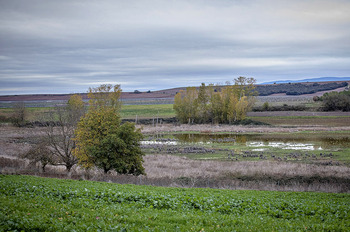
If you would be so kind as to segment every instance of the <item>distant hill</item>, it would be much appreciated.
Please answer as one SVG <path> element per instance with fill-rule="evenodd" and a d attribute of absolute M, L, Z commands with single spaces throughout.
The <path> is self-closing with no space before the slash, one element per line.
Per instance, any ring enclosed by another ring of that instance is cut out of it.
<path fill-rule="evenodd" d="M 321 82 L 338 81 L 350 81 L 350 77 L 321 77 L 319 78 L 314 78 L 298 80 L 287 80 L 273 81 L 269 82 L 261 83 L 262 85 L 267 84 L 272 84 L 277 83 L 275 84 L 288 83 L 294 83 L 311 82 Z"/>
<path fill-rule="evenodd" d="M 296 81 L 279 81 L 260 84 L 256 84 L 256 89 L 260 96 L 267 96 L 275 94 L 296 95 L 311 94 L 322 91 L 331 91 L 340 88 L 344 88 L 350 84 L 350 77 L 343 77 L 339 78 L 333 77 L 324 77 L 322 78 L 308 79 Z M 142 92 L 138 91 L 130 92 L 122 92 L 121 98 L 122 100 L 133 99 L 173 99 L 178 92 L 187 88 L 185 87 L 181 87 L 177 88 L 167 89 L 162 90 Z M 34 94 L 30 95 L 0 95 L 0 102 L 23 101 L 67 101 L 72 94 Z M 84 100 L 88 99 L 87 93 L 78 93 Z M 326 81 L 332 78 L 332 81 Z M 221 88 L 223 86 L 218 86 L 217 88 Z"/>

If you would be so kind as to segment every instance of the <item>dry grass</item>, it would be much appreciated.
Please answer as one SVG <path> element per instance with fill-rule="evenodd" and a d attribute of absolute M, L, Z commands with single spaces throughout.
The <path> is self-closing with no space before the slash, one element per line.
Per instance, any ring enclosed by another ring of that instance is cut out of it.
<path fill-rule="evenodd" d="M 139 126 L 142 130 L 143 133 L 162 133 L 167 132 L 165 133 L 184 132 L 189 132 L 193 131 L 201 133 L 229 132 L 236 133 L 249 133 L 253 132 L 264 133 L 273 133 L 275 132 L 288 133 L 304 131 L 350 131 L 350 126 L 333 127 L 321 126 L 309 126 L 288 128 L 282 127 L 260 126 L 246 126 L 224 125 L 213 125 L 209 124 L 203 125 L 189 125 L 185 124 L 177 126 L 172 125 L 168 124 L 165 124 L 157 127 L 149 126 Z"/>
<path fill-rule="evenodd" d="M 144 165 L 147 175 L 138 177 L 127 175 L 119 175 L 113 172 L 107 175 L 99 170 L 92 170 L 88 172 L 75 166 L 71 173 L 67 174 L 63 167 L 47 166 L 47 173 L 41 173 L 38 166 L 30 166 L 28 161 L 17 159 L 17 155 L 30 148 L 30 144 L 24 142 L 18 143 L 18 139 L 27 139 L 43 134 L 42 128 L 26 128 L 0 127 L 0 174 L 25 174 L 59 178 L 85 179 L 120 183 L 183 187 L 203 187 L 216 188 L 270 190 L 285 191 L 312 191 L 335 192 L 350 192 L 350 167 L 342 166 L 326 166 L 286 162 L 260 161 L 253 162 L 245 161 L 236 162 L 232 161 L 223 162 L 217 161 L 192 160 L 182 157 L 167 155 L 146 155 Z M 277 130 L 286 132 L 300 130 L 298 128 L 247 127 L 237 126 L 193 125 L 184 125 L 176 127 L 167 125 L 159 127 L 145 127 L 144 132 L 174 131 L 224 132 L 271 132 Z"/>
<path fill-rule="evenodd" d="M 299 176 L 310 177 L 314 176 L 325 177 L 349 178 L 350 167 L 342 166 L 323 166 L 307 164 L 282 162 L 264 161 L 246 161 L 232 162 L 192 160 L 185 157 L 181 157 L 169 155 L 146 155 L 144 165 L 148 177 L 153 178 L 160 178 L 167 177 L 171 178 L 188 177 L 218 177 L 230 174 L 233 176 L 261 176 L 292 177 Z"/>
<path fill-rule="evenodd" d="M 120 175 L 114 172 L 105 175 L 102 170 L 91 170 L 87 171 L 75 166 L 70 173 L 65 172 L 64 167 L 58 167 L 48 166 L 45 173 L 41 172 L 39 166 L 31 166 L 23 160 L 15 159 L 0 158 L 0 173 L 5 174 L 18 174 L 33 175 L 45 177 L 72 179 L 84 179 L 98 181 L 105 181 L 123 184 L 152 185 L 156 186 L 179 187 L 221 188 L 224 189 L 247 189 L 277 191 L 309 191 L 345 193 L 350 193 L 350 168 L 343 166 L 321 166 L 313 165 L 278 162 L 261 161 L 257 162 L 230 162 L 190 160 L 186 158 L 168 155 L 146 155 L 144 165 L 146 169 L 147 176 Z"/>

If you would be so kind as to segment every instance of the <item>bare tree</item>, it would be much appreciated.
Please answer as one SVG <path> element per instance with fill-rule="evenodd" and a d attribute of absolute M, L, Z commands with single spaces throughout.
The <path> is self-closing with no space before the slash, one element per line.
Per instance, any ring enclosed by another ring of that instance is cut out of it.
<path fill-rule="evenodd" d="M 40 142 L 42 143 L 36 144 L 28 151 L 21 155 L 21 158 L 24 158 L 29 159 L 32 164 L 36 164 L 36 163 L 40 162 L 41 167 L 43 172 L 45 172 L 45 168 L 48 164 L 55 165 L 55 162 L 53 152 L 48 148 L 46 143 L 44 142 Z"/>
<path fill-rule="evenodd" d="M 18 103 L 14 104 L 13 108 L 12 123 L 16 126 L 21 126 L 25 122 L 26 112 L 26 108 L 24 102 L 16 102 Z"/>
<path fill-rule="evenodd" d="M 74 156 L 72 152 L 75 147 L 74 132 L 80 119 L 84 114 L 84 105 L 81 97 L 77 95 L 73 95 L 65 106 L 56 106 L 53 111 L 50 112 L 50 122 L 47 123 L 46 137 L 48 146 L 52 151 L 56 161 L 54 165 L 64 165 L 69 173 L 71 169 L 78 162 L 77 158 Z"/>

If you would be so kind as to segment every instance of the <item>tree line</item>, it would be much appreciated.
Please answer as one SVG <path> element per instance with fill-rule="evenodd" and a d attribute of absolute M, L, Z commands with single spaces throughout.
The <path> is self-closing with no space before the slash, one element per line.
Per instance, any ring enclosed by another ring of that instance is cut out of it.
<path fill-rule="evenodd" d="M 326 91 L 347 86 L 347 82 L 343 82 L 339 83 L 335 82 L 331 82 L 322 84 L 316 83 L 311 84 L 307 83 L 285 83 L 281 84 L 265 85 L 257 85 L 256 90 L 259 94 L 259 96 L 267 96 L 273 94 L 284 93 L 287 95 L 295 95 L 310 94 L 315 93 L 321 91 Z"/>
<path fill-rule="evenodd" d="M 230 124 L 245 119 L 247 111 L 251 108 L 254 102 L 254 96 L 258 93 L 254 92 L 256 80 L 253 78 L 239 77 L 234 80 L 233 86 L 229 83 L 225 86 L 205 85 L 203 82 L 200 87 L 189 87 L 185 90 L 182 90 L 175 95 L 174 103 L 173 107 L 176 113 L 176 116 L 181 123 L 187 123 L 191 124 L 196 123 L 226 123 Z"/>

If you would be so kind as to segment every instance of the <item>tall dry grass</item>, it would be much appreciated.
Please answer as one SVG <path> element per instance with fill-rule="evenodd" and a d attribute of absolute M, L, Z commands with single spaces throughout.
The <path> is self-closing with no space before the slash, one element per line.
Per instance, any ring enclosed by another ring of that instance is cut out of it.
<path fill-rule="evenodd" d="M 102 170 L 95 169 L 87 171 L 78 167 L 74 167 L 70 173 L 65 172 L 63 167 L 48 166 L 45 173 L 41 171 L 40 166 L 31 166 L 22 160 L 0 158 L 0 173 L 5 174 L 18 174 L 33 175 L 47 177 L 73 179 L 80 179 L 111 182 L 123 184 L 152 185 L 156 186 L 177 187 L 191 187 L 210 188 L 233 189 L 267 190 L 274 191 L 311 191 L 345 193 L 350 193 L 350 168 L 343 166 L 322 166 L 303 164 L 264 161 L 248 162 L 238 162 L 230 161 L 226 162 L 214 161 L 204 161 L 192 160 L 182 157 L 167 155 L 146 155 L 144 165 L 146 170 L 147 176 L 120 175 L 114 172 L 105 175 Z"/>
<path fill-rule="evenodd" d="M 233 161 L 209 161 L 193 160 L 183 157 L 168 155 L 146 155 L 144 166 L 148 177 L 157 178 L 165 177 L 176 178 L 184 176 L 191 177 L 217 177 L 225 175 L 238 176 L 264 176 L 287 177 L 303 176 L 308 177 L 316 176 L 325 177 L 350 178 L 350 167 L 342 166 L 323 166 L 308 164 L 284 162 L 264 161 L 241 161 L 237 162 Z"/>

